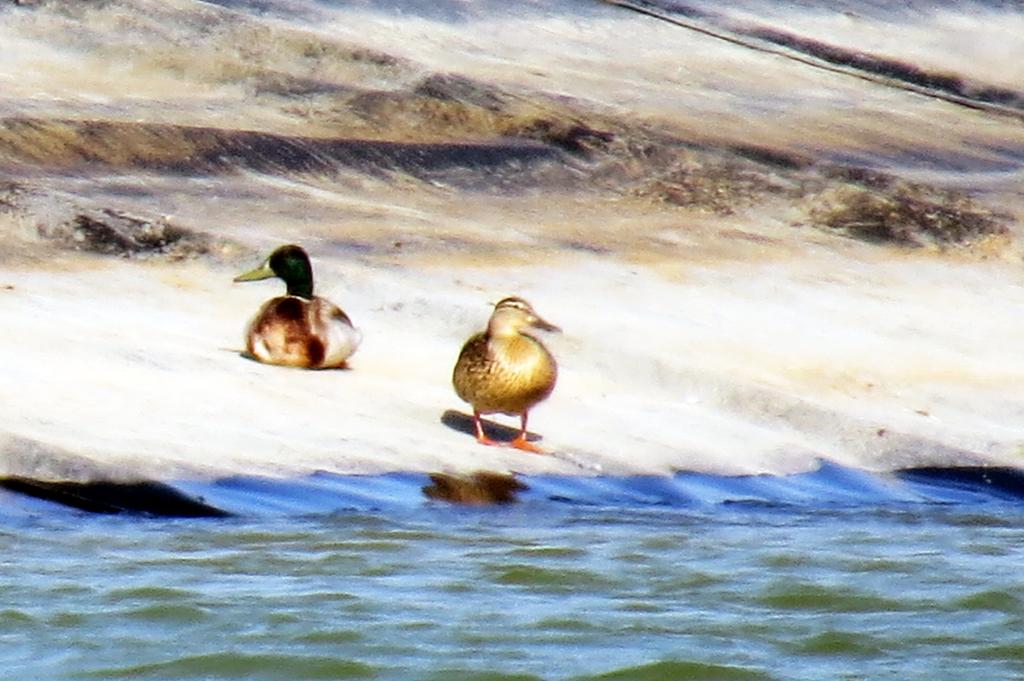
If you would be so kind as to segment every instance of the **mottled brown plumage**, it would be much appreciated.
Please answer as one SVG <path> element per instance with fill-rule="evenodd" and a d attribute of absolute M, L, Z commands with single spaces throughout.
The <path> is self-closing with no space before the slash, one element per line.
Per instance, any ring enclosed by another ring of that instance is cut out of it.
<path fill-rule="evenodd" d="M 453 385 L 458 396 L 472 406 L 478 442 L 486 444 L 496 444 L 483 433 L 480 414 L 501 413 L 520 416 L 521 430 L 511 446 L 538 453 L 542 451 L 525 438 L 529 410 L 552 394 L 557 378 L 557 365 L 552 355 L 539 340 L 524 331 L 530 327 L 552 331 L 560 329 L 540 318 L 528 303 L 520 298 L 510 297 L 497 303 L 485 331 L 474 335 L 463 346 L 453 372 Z"/>
<path fill-rule="evenodd" d="M 355 348 L 351 341 L 338 336 L 351 335 L 351 322 L 343 311 L 328 300 L 318 297 L 307 300 L 294 296 L 280 296 L 265 302 L 251 321 L 245 335 L 247 353 L 262 362 L 287 366 L 310 368 L 340 367 Z M 341 334 L 333 327 L 342 326 Z"/>

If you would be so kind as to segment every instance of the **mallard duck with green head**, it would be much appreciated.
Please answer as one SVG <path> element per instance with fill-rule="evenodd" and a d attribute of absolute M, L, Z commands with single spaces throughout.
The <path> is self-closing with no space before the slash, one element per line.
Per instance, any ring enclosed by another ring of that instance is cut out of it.
<path fill-rule="evenodd" d="M 247 355 L 263 363 L 314 369 L 343 367 L 361 341 L 361 335 L 344 312 L 331 301 L 315 295 L 312 268 L 308 254 L 298 245 L 286 245 L 275 249 L 260 266 L 235 278 L 235 282 L 254 281 L 277 277 L 286 283 L 286 295 L 273 298 L 264 303 L 249 324 L 245 336 Z"/>
<path fill-rule="evenodd" d="M 462 349 L 453 371 L 453 385 L 459 397 L 472 406 L 477 441 L 486 445 L 500 444 L 485 436 L 480 414 L 501 413 L 520 416 L 520 431 L 510 446 L 542 455 L 544 450 L 527 441 L 527 422 L 529 410 L 552 394 L 557 378 L 557 365 L 555 359 L 540 340 L 526 331 L 532 329 L 559 332 L 559 328 L 541 318 L 528 302 L 518 297 L 507 297 L 495 304 L 486 330 L 470 337 Z"/>

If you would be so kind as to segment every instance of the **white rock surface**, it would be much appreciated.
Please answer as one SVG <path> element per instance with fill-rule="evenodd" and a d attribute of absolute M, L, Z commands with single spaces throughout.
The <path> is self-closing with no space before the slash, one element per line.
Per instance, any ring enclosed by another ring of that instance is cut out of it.
<path fill-rule="evenodd" d="M 778 214 L 744 209 L 729 217 L 710 216 L 648 201 L 540 191 L 503 195 L 359 176 L 279 178 L 244 172 L 208 178 L 25 171 L 14 179 L 46 189 L 21 212 L 0 214 L 8 251 L 0 260 L 0 473 L 79 478 L 99 475 L 166 479 L 239 473 L 294 475 L 320 469 L 346 473 L 485 469 L 580 474 L 662 473 L 682 469 L 727 473 L 781 473 L 811 468 L 819 457 L 873 470 L 935 464 L 1022 464 L 1024 433 L 1024 268 L 1012 243 L 991 257 L 879 247 L 794 226 Z M 513 16 L 463 24 L 338 9 L 330 23 L 296 25 L 413 59 L 426 73 L 441 68 L 570 97 L 693 131 L 702 139 L 729 137 L 759 119 L 758 138 L 788 148 L 839 148 L 885 161 L 884 149 L 922 141 L 959 155 L 970 140 L 1024 145 L 1020 127 L 832 76 L 780 69 L 772 61 L 611 11 L 583 23 L 557 16 L 530 19 L 534 37 L 525 41 Z M 60 43 L 75 22 L 49 24 L 25 10 L 0 26 L 1 40 L 20 49 L 0 55 L 3 115 L 126 116 L 296 133 L 304 123 L 253 99 L 242 84 L 219 81 L 179 54 L 171 67 L 141 52 L 121 63 L 114 46 Z M 562 366 L 556 393 L 530 415 L 552 457 L 482 446 L 441 420 L 447 410 L 466 410 L 451 390 L 450 371 L 464 338 L 484 325 L 493 299 L 520 294 L 566 333 L 544 337 Z M 233 285 L 230 278 L 285 241 L 302 243 L 313 256 L 319 291 L 344 307 L 365 337 L 348 371 L 309 372 L 261 365 L 240 357 L 242 328 L 261 301 L 281 291 L 281 282 Z M 62 251 L 38 238 L 34 227 L 67 203 L 106 205 L 115 196 L 121 206 L 235 240 L 251 251 L 184 262 L 122 260 Z M 1020 170 L 957 174 L 926 166 L 903 168 L 910 177 L 940 176 L 983 189 L 1010 215 L 1021 215 Z M 93 37 L 118 28 L 117 11 L 107 8 L 81 20 Z M 793 109 L 757 119 L 757 102 L 777 108 L 782 82 L 792 83 Z M 835 121 L 837 101 L 867 93 L 866 110 Z M 128 44 L 142 19 L 121 15 Z M 925 133 L 898 124 L 908 118 L 920 119 Z M 608 46 L 622 26 L 632 40 Z M 628 74 L 610 68 L 634 60 Z"/>

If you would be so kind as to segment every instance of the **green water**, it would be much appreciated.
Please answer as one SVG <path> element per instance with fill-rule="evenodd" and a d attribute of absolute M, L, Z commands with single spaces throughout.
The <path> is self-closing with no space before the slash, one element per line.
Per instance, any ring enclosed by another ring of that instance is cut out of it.
<path fill-rule="evenodd" d="M 981 504 L 967 507 L 926 505 L 885 509 L 809 510 L 732 509 L 688 510 L 516 506 L 481 510 L 427 507 L 415 512 L 235 520 L 180 521 L 70 516 L 17 519 L 0 526 L 3 603 L 0 607 L 0 664 L 9 679 L 407 679 L 451 680 L 532 679 L 1024 679 L 1024 512 L 1012 505 Z"/>

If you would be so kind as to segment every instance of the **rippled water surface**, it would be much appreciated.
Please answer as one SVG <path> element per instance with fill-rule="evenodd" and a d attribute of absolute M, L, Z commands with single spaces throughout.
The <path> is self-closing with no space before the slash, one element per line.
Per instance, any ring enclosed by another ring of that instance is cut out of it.
<path fill-rule="evenodd" d="M 722 504 L 690 509 L 537 502 L 483 509 L 426 504 L 416 509 L 206 520 L 167 520 L 47 513 L 8 517 L 0 526 L 0 588 L 0 662 L 8 678 L 501 679 L 601 678 L 614 679 L 1003 679 L 1024 677 L 1023 511 L 1017 502 L 995 500 L 973 503 L 889 503 L 878 506 L 784 507 L 767 504 Z"/>

